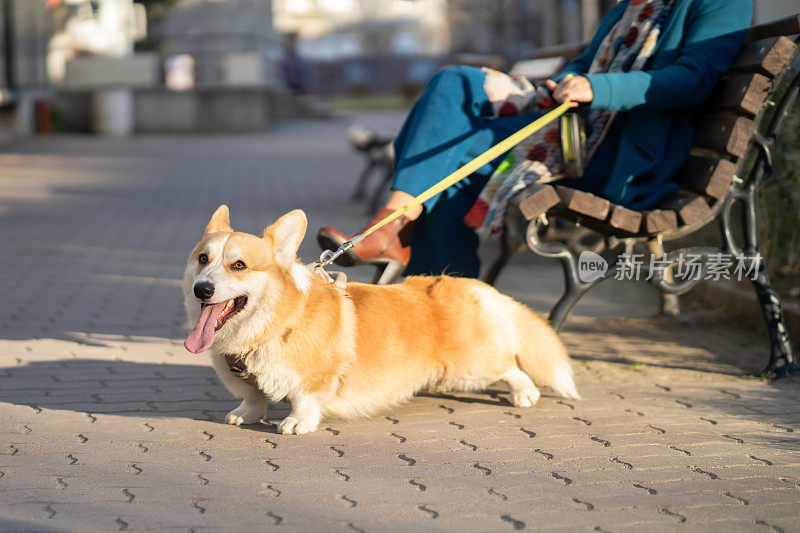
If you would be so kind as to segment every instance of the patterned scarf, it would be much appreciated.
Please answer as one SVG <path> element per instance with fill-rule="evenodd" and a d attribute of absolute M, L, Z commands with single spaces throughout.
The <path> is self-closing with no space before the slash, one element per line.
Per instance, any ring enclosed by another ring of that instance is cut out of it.
<path fill-rule="evenodd" d="M 549 127 L 539 131 L 511 151 L 492 176 L 482 191 L 476 203 L 464 219 L 467 225 L 486 235 L 495 235 L 502 231 L 504 214 L 508 203 L 514 195 L 535 182 L 544 183 L 563 178 L 563 163 L 561 151 L 559 125 L 555 123 Z M 650 58 L 675 0 L 631 0 L 622 17 L 602 40 L 589 69 L 589 73 L 626 72 L 641 70 Z M 484 69 L 487 73 L 484 88 L 493 106 L 494 117 L 528 113 L 543 113 L 557 105 L 542 86 L 535 86 L 523 78 L 514 78 L 496 71 Z M 590 159 L 615 115 L 611 111 L 591 111 L 586 113 L 587 153 Z"/>

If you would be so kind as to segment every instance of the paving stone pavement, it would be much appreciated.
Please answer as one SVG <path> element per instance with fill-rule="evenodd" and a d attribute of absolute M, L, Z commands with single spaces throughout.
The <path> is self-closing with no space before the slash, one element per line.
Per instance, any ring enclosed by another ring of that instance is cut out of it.
<path fill-rule="evenodd" d="M 365 421 L 326 420 L 319 432 L 301 437 L 276 435 L 274 423 L 288 412 L 284 405 L 271 406 L 269 422 L 236 429 L 220 421 L 237 404 L 217 381 L 206 357 L 190 355 L 181 344 L 187 329 L 179 287 L 184 261 L 214 208 L 224 201 L 231 206 L 234 226 L 253 233 L 294 207 L 308 211 L 311 230 L 328 223 L 355 230 L 363 220 L 363 207 L 347 199 L 361 161 L 346 148 L 344 122 L 296 122 L 263 136 L 195 137 L 145 137 L 123 141 L 57 136 L 7 144 L 0 155 L 0 385 L 0 531 L 260 530 L 303 531 L 509 531 L 525 529 L 555 531 L 800 531 L 800 394 L 797 380 L 769 383 L 748 376 L 764 363 L 767 346 L 757 325 L 732 323 L 709 309 L 691 308 L 689 323 L 652 317 L 656 297 L 647 287 L 611 282 L 586 298 L 562 334 L 574 358 L 582 401 L 564 401 L 546 394 L 533 409 L 511 408 L 499 386 L 481 394 L 421 395 L 412 402 Z M 559 266 L 528 255 L 509 267 L 498 287 L 543 312 L 560 292 Z M 396 129 L 399 114 L 370 114 L 359 118 Z M 300 250 L 309 261 L 318 254 L 313 237 Z M 350 277 L 367 279 L 368 270 L 355 270 Z"/>

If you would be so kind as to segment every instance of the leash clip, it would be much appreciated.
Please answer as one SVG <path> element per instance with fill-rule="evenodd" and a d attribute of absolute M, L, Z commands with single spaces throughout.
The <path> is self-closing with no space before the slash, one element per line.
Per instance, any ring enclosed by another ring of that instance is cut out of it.
<path fill-rule="evenodd" d="M 323 251 L 319 258 L 319 262 L 321 267 L 325 267 L 332 262 L 346 251 L 352 248 L 355 244 L 354 240 L 347 241 L 334 251 L 328 250 Z"/>

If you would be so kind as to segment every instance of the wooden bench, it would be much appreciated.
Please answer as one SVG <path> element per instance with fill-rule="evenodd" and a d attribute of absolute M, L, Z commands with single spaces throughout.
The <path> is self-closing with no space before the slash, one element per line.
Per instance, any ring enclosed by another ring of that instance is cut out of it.
<path fill-rule="evenodd" d="M 693 150 L 680 172 L 672 178 L 682 187 L 676 195 L 659 205 L 643 211 L 634 211 L 594 195 L 563 186 L 533 185 L 517 196 L 507 214 L 501 253 L 484 278 L 488 283 L 493 283 L 508 260 L 525 245 L 539 255 L 558 258 L 564 263 L 565 291 L 550 313 L 550 321 L 558 329 L 576 302 L 597 283 L 614 276 L 620 260 L 638 247 L 666 268 L 654 269 L 648 281 L 662 291 L 662 311 L 675 314 L 679 312 L 676 296 L 687 291 L 700 279 L 675 279 L 679 259 L 690 254 L 699 258 L 702 268 L 708 268 L 713 259 L 730 256 L 731 263 L 744 261 L 758 269 L 753 282 L 769 332 L 771 349 L 766 372 L 773 377 L 797 373 L 798 369 L 782 314 L 780 296 L 772 289 L 758 245 L 756 201 L 758 188 L 772 179 L 772 146 L 786 115 L 796 101 L 800 84 L 800 63 L 799 50 L 800 19 L 799 15 L 752 27 L 732 68 L 721 80 L 706 105 L 707 111 L 698 117 Z M 594 247 L 599 242 L 603 257 L 609 264 L 608 276 L 590 281 L 582 281 L 578 271 L 579 255 L 587 249 L 580 239 L 547 239 L 546 234 L 557 218 L 595 236 Z M 720 223 L 722 246 L 716 249 L 695 247 L 665 252 L 663 243 L 692 234 L 713 221 Z M 742 244 L 737 244 L 732 227 L 732 206 L 741 203 Z"/>

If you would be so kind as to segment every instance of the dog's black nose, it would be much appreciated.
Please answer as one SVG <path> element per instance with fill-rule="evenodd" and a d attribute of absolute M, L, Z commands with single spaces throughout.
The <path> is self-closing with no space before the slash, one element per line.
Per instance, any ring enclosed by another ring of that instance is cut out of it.
<path fill-rule="evenodd" d="M 212 297 L 214 293 L 214 286 L 209 282 L 199 282 L 194 285 L 193 291 L 196 297 L 202 300 L 206 300 Z"/>

